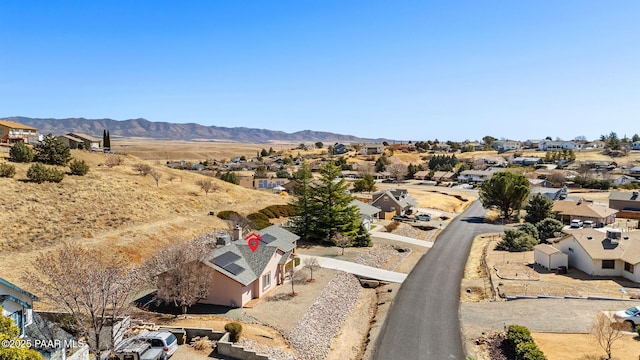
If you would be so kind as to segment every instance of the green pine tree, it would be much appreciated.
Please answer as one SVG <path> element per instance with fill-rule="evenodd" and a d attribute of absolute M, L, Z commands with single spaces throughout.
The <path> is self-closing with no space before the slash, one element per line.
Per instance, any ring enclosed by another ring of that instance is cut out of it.
<path fill-rule="evenodd" d="M 103 129 L 103 135 L 102 144 L 103 148 L 107 149 L 107 140 L 106 129 Z"/>
<path fill-rule="evenodd" d="M 303 239 L 307 239 L 310 238 L 316 211 L 312 206 L 312 173 L 307 163 L 303 163 L 301 167 L 294 175 L 295 186 L 294 191 L 295 199 L 292 204 L 293 210 L 295 215 L 292 219 L 292 231 Z"/>
<path fill-rule="evenodd" d="M 35 160 L 42 163 L 53 165 L 66 165 L 71 159 L 70 148 L 51 134 L 48 134 L 41 143 L 39 143 L 34 146 L 35 154 Z"/>
<path fill-rule="evenodd" d="M 312 202 L 312 208 L 317 209 L 312 228 L 310 239 L 320 243 L 330 243 L 332 238 L 336 233 L 340 233 L 352 239 L 357 235 L 358 230 L 360 223 L 360 215 L 357 207 L 350 204 L 354 197 L 347 192 L 348 185 L 344 179 L 339 178 L 340 172 L 340 168 L 332 162 L 329 162 L 320 169 L 321 178 L 319 182 L 311 185 L 313 195 Z"/>

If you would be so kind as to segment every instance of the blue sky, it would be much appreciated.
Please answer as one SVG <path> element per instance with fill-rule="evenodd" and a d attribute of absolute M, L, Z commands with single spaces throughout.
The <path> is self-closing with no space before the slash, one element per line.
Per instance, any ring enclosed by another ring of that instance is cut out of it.
<path fill-rule="evenodd" d="M 296 1 L 4 1 L 0 2 L 0 116 L 113 118 L 119 120 L 143 117 L 152 121 L 193 122 L 205 125 L 262 128 L 292 132 L 308 129 L 374 138 L 381 137 L 403 140 L 476 140 L 488 134 L 498 138 L 595 138 L 615 130 L 620 136 L 640 133 L 640 1 L 542 1 L 352 1 L 346 0 Z"/>

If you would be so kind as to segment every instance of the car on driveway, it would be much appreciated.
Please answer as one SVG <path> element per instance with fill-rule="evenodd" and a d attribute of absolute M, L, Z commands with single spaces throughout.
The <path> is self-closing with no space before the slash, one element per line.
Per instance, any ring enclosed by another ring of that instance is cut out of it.
<path fill-rule="evenodd" d="M 429 221 L 431 220 L 431 216 L 428 214 L 416 214 L 415 217 L 417 220 L 424 221 Z"/>
<path fill-rule="evenodd" d="M 636 325 L 640 325 L 640 306 L 635 306 L 624 310 L 618 311 L 614 313 L 614 319 L 618 322 L 622 322 L 627 323 L 631 327 L 631 331 L 635 330 Z"/>
<path fill-rule="evenodd" d="M 406 215 L 397 215 L 392 217 L 392 220 L 400 222 L 414 222 L 417 220 L 414 218 L 410 217 Z"/>
<path fill-rule="evenodd" d="M 141 339 L 146 341 L 151 344 L 151 348 L 161 348 L 163 351 L 165 356 L 164 359 L 168 359 L 170 357 L 175 353 L 178 348 L 177 338 L 170 332 L 153 331 L 151 332 L 145 332 L 138 335 L 136 339 Z"/>

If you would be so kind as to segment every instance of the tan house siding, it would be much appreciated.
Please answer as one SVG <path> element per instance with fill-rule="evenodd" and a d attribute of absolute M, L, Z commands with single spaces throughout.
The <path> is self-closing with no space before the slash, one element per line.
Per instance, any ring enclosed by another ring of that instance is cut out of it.
<path fill-rule="evenodd" d="M 210 279 L 208 287 L 208 293 L 207 298 L 200 301 L 200 303 L 207 304 L 215 304 L 236 307 L 240 307 L 253 298 L 253 290 L 251 284 L 247 286 L 244 286 L 212 268 L 204 270 L 203 276 L 206 276 Z"/>

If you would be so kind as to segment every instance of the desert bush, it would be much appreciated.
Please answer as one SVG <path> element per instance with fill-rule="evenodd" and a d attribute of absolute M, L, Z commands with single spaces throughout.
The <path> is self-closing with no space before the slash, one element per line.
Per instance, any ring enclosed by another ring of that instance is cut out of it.
<path fill-rule="evenodd" d="M 64 172 L 58 170 L 54 168 L 50 168 L 45 166 L 41 164 L 34 164 L 27 170 L 27 177 L 32 181 L 38 183 L 49 182 L 53 182 L 60 183 L 64 177 Z"/>
<path fill-rule="evenodd" d="M 211 342 L 206 338 L 203 338 L 196 340 L 194 344 L 193 345 L 194 349 L 199 351 L 210 350 L 211 348 Z"/>
<path fill-rule="evenodd" d="M 77 161 L 79 160 L 73 160 L 70 164 L 70 173 L 73 175 L 82 176 L 86 175 L 89 171 L 89 167 L 87 163 L 83 160 Z"/>
<path fill-rule="evenodd" d="M 277 216 L 273 213 L 269 207 L 259 210 L 259 213 L 264 215 L 265 216 L 270 219 L 272 218 L 276 218 Z"/>
<path fill-rule="evenodd" d="M 9 152 L 9 160 L 13 162 L 28 163 L 33 161 L 34 157 L 34 152 L 30 147 L 25 144 L 21 142 L 16 142 L 11 148 Z"/>
<path fill-rule="evenodd" d="M 137 163 L 132 166 L 132 169 L 140 174 L 140 175 L 145 176 L 149 174 L 152 170 L 152 169 L 149 165 L 141 163 Z"/>
<path fill-rule="evenodd" d="M 110 168 L 121 165 L 125 162 L 124 161 L 120 156 L 114 155 L 112 155 L 108 157 L 105 162 L 105 166 L 109 167 Z"/>
<path fill-rule="evenodd" d="M 12 178 L 15 174 L 16 170 L 14 165 L 6 163 L 1 163 L 0 166 L 0 177 L 8 178 Z"/>
<path fill-rule="evenodd" d="M 240 336 L 242 332 L 242 326 L 240 323 L 236 322 L 231 322 L 226 324 L 224 328 L 230 335 L 230 341 L 235 343 L 236 342 L 240 339 Z"/>
<path fill-rule="evenodd" d="M 241 217 L 241 215 L 235 211 L 231 210 L 226 210 L 218 212 L 217 217 L 223 220 L 230 220 L 233 216 L 237 216 Z"/>
<path fill-rule="evenodd" d="M 530 251 L 538 244 L 538 240 L 529 234 L 524 231 L 520 230 L 509 229 L 505 229 L 504 234 L 501 241 L 496 244 L 495 250 L 503 251 L 516 252 Z"/>
<path fill-rule="evenodd" d="M 265 215 L 269 218 L 274 218 L 287 217 L 292 216 L 293 212 L 293 206 L 286 204 L 288 205 L 272 205 L 265 208 L 259 211 L 261 213 Z"/>
<path fill-rule="evenodd" d="M 516 325 L 509 325 L 506 336 L 506 344 L 511 353 L 516 355 L 518 359 L 531 360 L 546 360 L 546 358 L 541 350 L 537 346 L 534 341 L 528 328 L 524 326 Z"/>
<path fill-rule="evenodd" d="M 258 230 L 263 229 L 269 226 L 271 226 L 271 224 L 268 217 L 262 213 L 252 213 L 247 216 L 248 219 L 253 223 L 253 227 Z"/>

